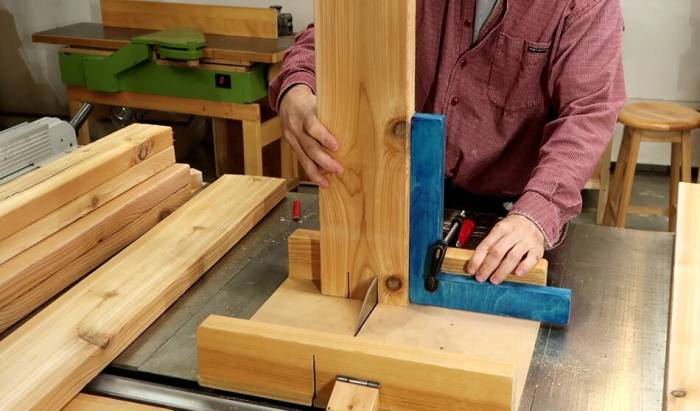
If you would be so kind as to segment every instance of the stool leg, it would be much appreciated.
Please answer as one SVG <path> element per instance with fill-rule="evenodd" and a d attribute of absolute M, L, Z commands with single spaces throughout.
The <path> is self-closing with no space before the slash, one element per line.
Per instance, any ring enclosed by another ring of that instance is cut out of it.
<path fill-rule="evenodd" d="M 632 191 L 633 181 L 635 176 L 636 166 L 641 140 L 641 136 L 635 130 L 631 130 L 629 134 L 629 152 L 625 166 L 624 173 L 624 178 L 621 192 L 618 212 L 616 217 L 615 226 L 621 228 L 625 227 L 627 211 L 629 206 Z"/>
<path fill-rule="evenodd" d="M 692 183 L 691 169 L 692 170 L 691 146 L 691 142 L 690 131 L 683 131 L 681 138 L 681 162 L 681 181 L 683 182 Z"/>
<path fill-rule="evenodd" d="M 682 151 L 680 143 L 672 143 L 671 169 L 670 184 L 669 227 L 669 231 L 675 231 L 676 223 L 677 207 L 678 191 L 681 174 Z"/>
<path fill-rule="evenodd" d="M 600 186 L 598 196 L 596 223 L 599 225 L 603 224 L 604 215 L 608 199 L 608 194 L 610 182 L 610 170 L 612 146 L 612 141 L 608 146 L 600 162 L 599 169 Z"/>
<path fill-rule="evenodd" d="M 246 175 L 252 175 L 263 176 L 263 160 L 262 151 L 263 147 L 261 121 L 259 120 L 243 120 L 243 125 L 244 164 Z"/>
<path fill-rule="evenodd" d="M 215 161 L 216 177 L 232 172 L 233 159 L 231 155 L 232 148 L 229 134 L 228 121 L 230 120 L 219 118 L 212 118 L 212 126 L 214 146 Z"/>
<path fill-rule="evenodd" d="M 624 179 L 624 172 L 628 160 L 630 144 L 629 128 L 625 127 L 621 146 L 619 151 L 614 174 L 612 179 L 603 221 L 603 225 L 613 226 L 619 211 L 619 199 Z"/>

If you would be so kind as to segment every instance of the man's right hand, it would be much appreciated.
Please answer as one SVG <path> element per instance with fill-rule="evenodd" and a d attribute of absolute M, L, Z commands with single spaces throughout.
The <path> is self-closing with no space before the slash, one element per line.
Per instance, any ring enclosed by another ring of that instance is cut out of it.
<path fill-rule="evenodd" d="M 300 83 L 290 88 L 284 95 L 280 104 L 279 113 L 282 123 L 284 137 L 298 156 L 300 163 L 311 180 L 325 188 L 330 185 L 325 175 L 329 173 L 339 175 L 343 172 L 342 166 L 330 156 L 326 150 L 337 151 L 339 147 L 338 141 L 319 121 L 316 114 L 317 104 L 317 98 L 309 87 Z"/>

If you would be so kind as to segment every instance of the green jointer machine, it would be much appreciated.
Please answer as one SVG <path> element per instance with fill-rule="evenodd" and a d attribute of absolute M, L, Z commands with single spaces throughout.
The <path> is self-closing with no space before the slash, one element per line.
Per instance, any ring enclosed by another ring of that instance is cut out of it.
<path fill-rule="evenodd" d="M 111 92 L 134 92 L 176 97 L 200 99 L 242 104 L 255 102 L 268 95 L 267 64 L 257 63 L 238 71 L 212 68 L 205 64 L 200 65 L 199 61 L 204 58 L 204 50 L 207 44 L 203 33 L 191 28 L 176 28 L 133 37 L 129 43 L 109 55 L 84 54 L 70 49 L 59 51 L 59 61 L 62 79 L 66 85 L 84 87 L 92 91 Z"/>

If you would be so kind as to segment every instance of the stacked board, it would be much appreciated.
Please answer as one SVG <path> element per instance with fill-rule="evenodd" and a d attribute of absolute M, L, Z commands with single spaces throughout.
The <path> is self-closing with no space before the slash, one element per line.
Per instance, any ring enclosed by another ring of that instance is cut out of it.
<path fill-rule="evenodd" d="M 200 173 L 186 165 L 176 164 L 171 128 L 162 126 L 134 124 L 79 149 L 33 172 L 0 186 L 0 332 L 4 331 L 127 246 L 188 200 L 201 183 Z"/>
<path fill-rule="evenodd" d="M 0 410 L 49 410 L 60 409 L 71 401 L 85 385 L 115 358 L 271 210 L 285 197 L 287 192 L 284 179 L 227 175 L 220 178 L 127 247 L 36 314 L 0 342 Z"/>

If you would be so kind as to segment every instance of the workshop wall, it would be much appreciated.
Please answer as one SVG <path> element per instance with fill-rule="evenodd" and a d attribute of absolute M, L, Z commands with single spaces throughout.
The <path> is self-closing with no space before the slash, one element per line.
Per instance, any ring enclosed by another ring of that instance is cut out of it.
<path fill-rule="evenodd" d="M 625 48 L 626 79 L 630 98 L 637 100 L 663 99 L 700 107 L 700 0 L 621 0 L 626 21 Z M 65 113 L 66 95 L 58 71 L 56 53 L 58 46 L 35 44 L 31 42 L 31 32 L 83 21 L 100 21 L 99 0 L 0 0 L 0 34 L 4 40 L 0 53 L 0 112 L 29 112 L 45 114 Z M 300 30 L 313 20 L 313 0 L 169 0 L 181 2 L 251 6 L 281 5 L 294 16 L 295 29 Z M 663 145 L 643 145 L 640 155 L 640 163 L 669 164 L 670 149 Z M 696 160 L 700 165 L 700 139 L 696 135 L 694 152 Z M 618 145 L 621 131 L 617 130 Z"/>

